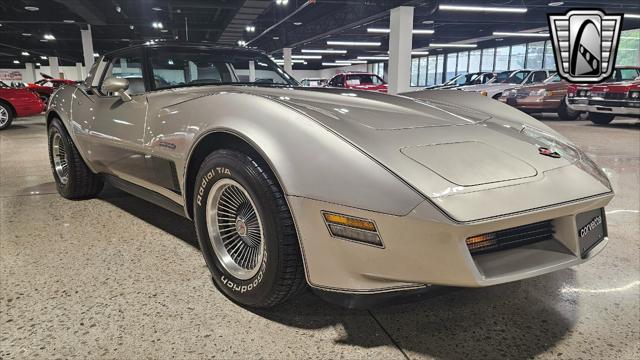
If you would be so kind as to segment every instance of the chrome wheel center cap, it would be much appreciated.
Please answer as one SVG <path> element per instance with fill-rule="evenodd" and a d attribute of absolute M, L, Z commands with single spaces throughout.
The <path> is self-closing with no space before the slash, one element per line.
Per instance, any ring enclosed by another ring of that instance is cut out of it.
<path fill-rule="evenodd" d="M 237 232 L 241 237 L 245 237 L 247 234 L 247 226 L 244 220 L 240 218 L 239 217 L 236 221 L 235 226 Z"/>

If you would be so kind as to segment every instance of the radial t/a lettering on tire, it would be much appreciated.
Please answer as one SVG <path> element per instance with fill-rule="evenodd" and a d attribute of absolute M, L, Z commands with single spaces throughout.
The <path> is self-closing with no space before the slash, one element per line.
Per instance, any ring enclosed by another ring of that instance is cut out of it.
<path fill-rule="evenodd" d="M 305 283 L 302 261 L 294 223 L 283 193 L 270 170 L 260 159 L 232 150 L 217 150 L 209 155 L 202 163 L 196 179 L 194 198 L 194 220 L 200 246 L 217 288 L 235 302 L 252 307 L 270 307 L 285 301 L 302 289 Z"/>

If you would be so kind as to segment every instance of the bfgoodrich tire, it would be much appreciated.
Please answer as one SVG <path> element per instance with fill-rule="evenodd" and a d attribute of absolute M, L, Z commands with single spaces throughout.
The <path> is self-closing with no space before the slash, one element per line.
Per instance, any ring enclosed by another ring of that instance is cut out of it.
<path fill-rule="evenodd" d="M 68 199 L 74 200 L 91 198 L 96 196 L 102 190 L 103 184 L 102 179 L 97 175 L 92 173 L 82 159 L 69 135 L 59 119 L 54 118 L 51 122 L 48 128 L 48 142 L 50 162 L 57 189 L 60 195 Z"/>
<path fill-rule="evenodd" d="M 217 150 L 209 155 L 203 162 L 196 178 L 194 200 L 194 221 L 200 246 L 216 287 L 231 300 L 247 307 L 272 307 L 287 300 L 299 292 L 305 285 L 303 266 L 294 223 L 283 193 L 266 165 L 261 160 L 233 150 Z"/>
<path fill-rule="evenodd" d="M 0 130 L 3 130 L 11 126 L 14 116 L 12 108 L 6 103 L 4 101 L 0 101 Z"/>
<path fill-rule="evenodd" d="M 594 124 L 603 125 L 609 124 L 615 117 L 615 115 L 598 113 L 589 113 L 588 116 L 589 120 L 591 120 Z"/>

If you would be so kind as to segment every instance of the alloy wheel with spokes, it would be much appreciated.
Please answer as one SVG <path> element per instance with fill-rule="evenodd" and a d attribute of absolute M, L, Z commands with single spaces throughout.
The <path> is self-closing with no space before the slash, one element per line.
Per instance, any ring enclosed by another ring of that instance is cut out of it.
<path fill-rule="evenodd" d="M 68 182 L 69 170 L 69 166 L 65 146 L 59 133 L 55 133 L 52 140 L 52 151 L 54 166 L 55 171 L 59 179 L 62 184 L 66 184 Z"/>
<path fill-rule="evenodd" d="M 4 106 L 1 103 L 0 106 L 0 128 L 2 128 L 6 126 L 9 122 L 10 120 L 10 116 L 9 109 L 8 109 Z"/>
<path fill-rule="evenodd" d="M 264 254 L 263 228 L 261 219 L 254 202 L 245 188 L 233 179 L 224 178 L 215 183 L 208 196 L 206 214 L 209 237 L 215 253 L 221 265 L 231 274 L 238 279 L 246 280 L 254 277 L 260 268 Z"/>

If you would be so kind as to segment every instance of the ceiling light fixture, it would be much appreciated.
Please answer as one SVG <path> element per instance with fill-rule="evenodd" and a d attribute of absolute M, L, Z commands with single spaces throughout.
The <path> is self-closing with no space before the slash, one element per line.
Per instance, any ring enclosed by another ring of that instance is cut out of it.
<path fill-rule="evenodd" d="M 27 53 L 29 52 L 23 51 L 22 50 L 21 55 L 25 56 L 29 56 L 31 54 Z"/>
<path fill-rule="evenodd" d="M 152 7 L 152 10 L 157 11 L 162 11 L 162 8 L 158 7 Z"/>
<path fill-rule="evenodd" d="M 281 39 L 277 36 L 275 36 L 271 39 L 276 40 L 278 40 Z"/>
<path fill-rule="evenodd" d="M 348 66 L 352 65 L 351 63 L 347 62 L 343 63 L 331 62 L 323 62 L 322 65 L 325 66 Z"/>
<path fill-rule="evenodd" d="M 45 56 L 40 56 L 40 59 L 46 60 L 49 59 Z"/>
<path fill-rule="evenodd" d="M 33 35 L 30 33 L 23 33 L 20 35 L 28 37 Z"/>
<path fill-rule="evenodd" d="M 321 49 L 302 49 L 301 52 L 303 53 L 307 53 L 334 54 L 346 54 L 347 52 L 347 50 L 339 50 L 325 49 L 327 50 Z"/>
<path fill-rule="evenodd" d="M 439 5 L 439 10 L 461 11 L 476 12 L 490 12 L 513 13 L 526 13 L 528 8 L 506 7 L 495 7 L 473 6 L 449 5 Z"/>
<path fill-rule="evenodd" d="M 560 6 L 564 4 L 564 2 L 560 1 L 556 1 L 558 2 L 552 2 L 548 3 L 548 6 L 557 7 L 555 6 Z"/>
<path fill-rule="evenodd" d="M 99 53 L 93 53 L 94 58 L 95 57 L 99 57 Z"/>
<path fill-rule="evenodd" d="M 357 59 L 360 60 L 380 60 L 385 61 L 389 59 L 389 57 L 387 56 L 358 56 Z"/>
<path fill-rule="evenodd" d="M 367 32 L 372 33 L 390 33 L 390 29 L 388 28 L 367 28 Z M 433 34 L 435 30 L 427 29 L 413 29 L 411 34 Z"/>
<path fill-rule="evenodd" d="M 135 27 L 134 25 L 130 25 L 129 27 L 132 31 Z"/>
<path fill-rule="evenodd" d="M 430 42 L 429 47 L 436 48 L 476 48 L 478 44 L 453 44 L 435 43 L 431 43 Z"/>
<path fill-rule="evenodd" d="M 238 46 L 245 47 L 246 45 L 246 41 L 242 40 L 238 40 L 237 42 Z"/>
<path fill-rule="evenodd" d="M 245 28 L 246 31 L 249 32 L 255 32 L 255 26 L 251 25 L 247 25 Z"/>
<path fill-rule="evenodd" d="M 276 5 L 285 6 L 288 4 L 288 0 L 275 0 Z"/>
<path fill-rule="evenodd" d="M 20 64 L 20 61 L 16 60 L 13 60 L 13 63 L 16 64 Z"/>
<path fill-rule="evenodd" d="M 302 25 L 304 23 L 300 22 L 294 22 L 293 25 L 298 26 Z"/>
<path fill-rule="evenodd" d="M 63 20 L 64 23 L 75 23 L 75 20 Z"/>
<path fill-rule="evenodd" d="M 28 11 L 35 12 L 35 11 L 39 11 L 39 8 L 35 6 L 25 6 L 24 9 Z"/>
<path fill-rule="evenodd" d="M 295 59 L 297 60 L 292 60 L 290 61 L 294 64 L 307 64 L 307 62 L 303 60 Z M 278 63 L 276 64 L 284 63 L 284 59 L 274 59 L 274 62 Z"/>
<path fill-rule="evenodd" d="M 537 33 L 517 32 L 504 32 L 494 31 L 493 34 L 495 36 L 501 36 L 522 37 L 549 37 L 549 34 L 541 33 Z"/>
<path fill-rule="evenodd" d="M 337 60 L 334 62 L 338 63 L 342 63 L 357 64 L 365 64 L 368 62 L 364 60 Z"/>
<path fill-rule="evenodd" d="M 46 34 L 43 36 L 44 40 L 55 40 L 55 37 L 51 34 Z"/>
<path fill-rule="evenodd" d="M 153 22 L 152 25 L 153 28 L 157 29 L 161 29 L 163 28 L 163 24 L 160 22 Z"/>
<path fill-rule="evenodd" d="M 327 41 L 326 43 L 327 45 L 346 46 L 379 46 L 382 44 L 379 42 L 367 42 L 347 41 Z"/>
<path fill-rule="evenodd" d="M 116 12 L 120 13 L 121 11 L 121 7 L 117 5 L 115 7 Z"/>
<path fill-rule="evenodd" d="M 294 59 L 320 59 L 323 57 L 320 55 L 292 55 L 291 58 Z"/>
<path fill-rule="evenodd" d="M 624 16 L 626 18 L 640 18 L 640 14 L 635 14 L 625 13 Z"/>
<path fill-rule="evenodd" d="M 37 62 L 39 63 L 34 64 L 37 66 L 41 66 L 41 63 Z"/>
<path fill-rule="evenodd" d="M 413 51 L 412 50 L 411 55 L 428 55 L 429 53 L 429 51 Z"/>

